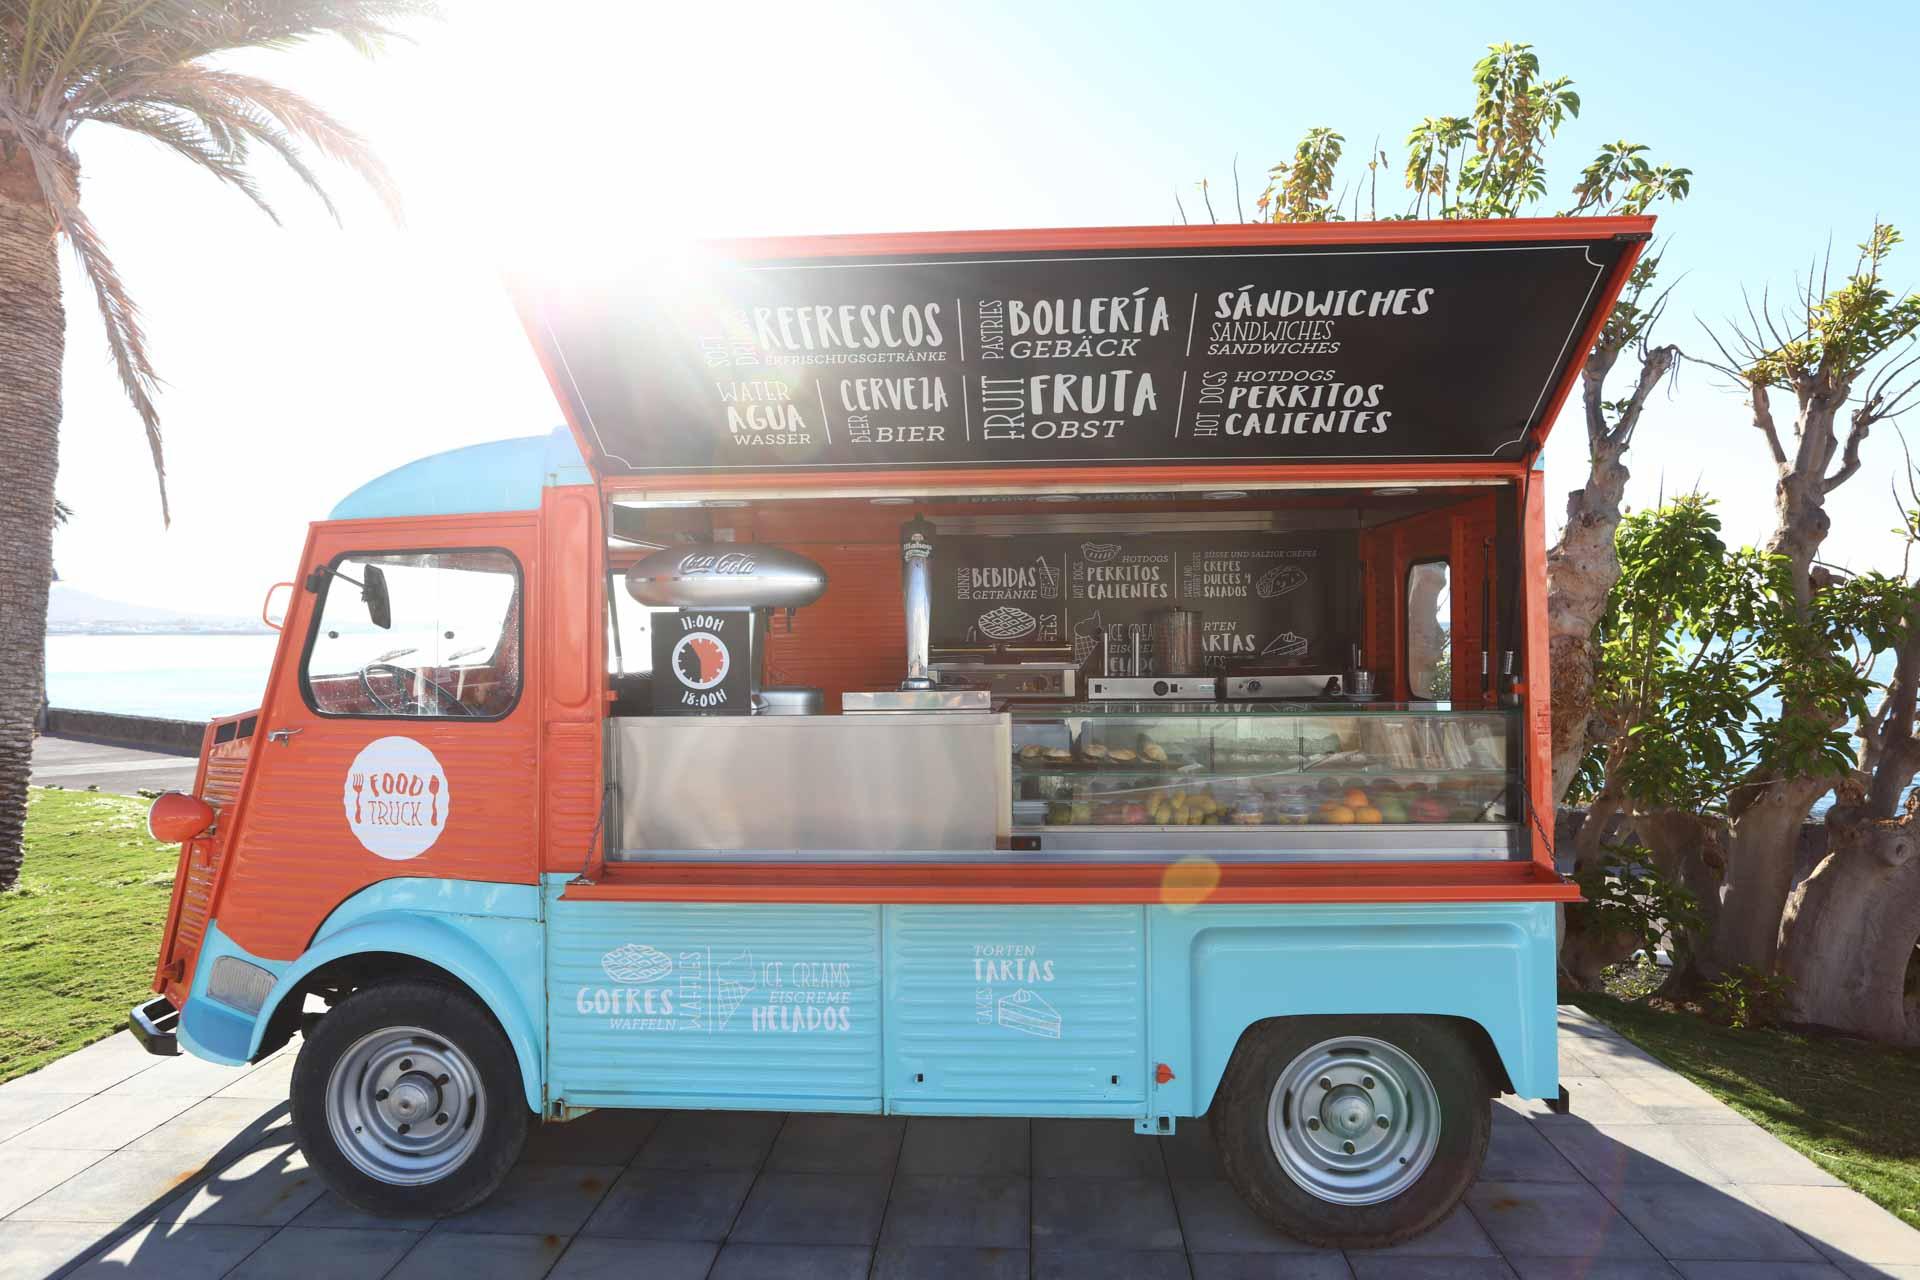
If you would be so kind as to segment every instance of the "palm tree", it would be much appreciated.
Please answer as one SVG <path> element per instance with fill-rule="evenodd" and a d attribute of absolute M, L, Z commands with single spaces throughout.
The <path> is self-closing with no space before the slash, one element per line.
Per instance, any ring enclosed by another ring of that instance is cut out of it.
<path fill-rule="evenodd" d="M 75 136 L 86 123 L 115 126 L 151 139 L 240 191 L 273 218 L 251 166 L 263 151 L 279 158 L 338 216 L 308 159 L 315 155 L 353 169 L 394 207 L 393 184 L 362 138 L 303 97 L 268 81 L 218 66 L 211 59 L 234 50 L 289 48 L 318 36 L 335 35 L 370 53 L 405 19 L 429 11 L 429 0 L 0 0 L 0 891 L 16 881 L 22 861 L 26 781 L 42 685 L 65 327 L 57 254 L 61 239 L 71 248 L 103 318 L 118 378 L 143 425 L 160 489 L 163 521 L 168 515 L 154 371 L 146 350 L 141 317 L 82 206 Z"/>

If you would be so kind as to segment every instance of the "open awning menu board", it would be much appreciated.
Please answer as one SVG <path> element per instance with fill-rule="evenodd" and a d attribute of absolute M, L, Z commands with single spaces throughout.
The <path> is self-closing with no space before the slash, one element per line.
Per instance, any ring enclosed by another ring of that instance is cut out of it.
<path fill-rule="evenodd" d="M 1611 301 L 1643 233 L 1620 230 L 1647 220 L 1558 219 L 1504 239 L 1475 239 L 1457 223 L 1214 228 L 1204 242 L 1147 231 L 1096 249 L 1021 249 L 1018 233 L 750 243 L 573 284 L 516 282 L 522 312 L 568 414 L 603 475 L 1145 463 L 1496 460 L 1522 457 L 1585 356 L 1590 324 Z"/>
<path fill-rule="evenodd" d="M 1353 634 L 1358 595 L 1357 535 L 1349 531 L 1296 533 L 1238 532 L 1115 534 L 943 535 L 934 553 L 933 643 L 937 646 L 1072 643 L 1076 662 L 1095 651 L 1101 631 L 1116 624 L 1148 622 L 1153 611 L 1175 606 L 1202 613 L 1202 653 L 1210 672 L 1236 667 L 1343 666 Z"/>

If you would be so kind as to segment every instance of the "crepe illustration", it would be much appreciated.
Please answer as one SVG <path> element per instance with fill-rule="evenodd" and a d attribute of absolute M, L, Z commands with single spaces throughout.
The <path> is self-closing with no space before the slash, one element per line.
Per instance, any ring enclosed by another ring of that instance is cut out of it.
<path fill-rule="evenodd" d="M 674 967 L 670 957 L 653 946 L 629 943 L 607 953 L 602 959 L 602 967 L 609 978 L 617 982 L 633 984 L 655 981 L 666 976 Z"/>
<path fill-rule="evenodd" d="M 997 1020 L 1000 1025 L 1029 1035 L 1058 1040 L 1062 1033 L 1062 1019 L 1060 1013 L 1032 989 L 1022 989 L 997 1001 Z"/>
<path fill-rule="evenodd" d="M 1271 599 L 1291 592 L 1305 585 L 1309 579 L 1304 571 L 1292 565 L 1279 565 L 1269 570 L 1256 581 L 1254 588 L 1256 595 L 1264 599 Z"/>
<path fill-rule="evenodd" d="M 1038 625 L 1037 619 L 1027 611 L 1011 606 L 1003 606 L 980 616 L 977 625 L 981 633 L 993 640 L 1008 641 L 1026 638 L 1034 633 Z"/>

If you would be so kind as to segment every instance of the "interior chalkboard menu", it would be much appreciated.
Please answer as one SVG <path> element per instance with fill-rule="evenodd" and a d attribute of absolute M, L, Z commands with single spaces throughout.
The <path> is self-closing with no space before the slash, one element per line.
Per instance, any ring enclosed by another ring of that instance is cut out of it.
<path fill-rule="evenodd" d="M 1355 631 L 1358 590 L 1357 535 L 1350 531 L 1244 532 L 1039 534 L 1007 536 L 942 535 L 934 559 L 933 643 L 937 646 L 1071 643 L 1078 662 L 1094 651 L 1103 630 L 1116 624 L 1148 622 L 1153 611 L 1175 606 L 1199 611 L 1202 615 L 1202 650 L 1208 669 L 1343 665 Z"/>
<path fill-rule="evenodd" d="M 1581 334 L 1612 291 L 1603 285 L 1629 246 L 1616 238 L 1463 243 L 1437 223 L 1424 241 L 1410 228 L 1403 242 L 1212 245 L 1203 247 L 744 258 L 717 252 L 562 286 L 517 283 L 523 312 L 565 404 L 603 471 L 623 474 L 1151 462 L 1516 459 L 1584 351 Z"/>

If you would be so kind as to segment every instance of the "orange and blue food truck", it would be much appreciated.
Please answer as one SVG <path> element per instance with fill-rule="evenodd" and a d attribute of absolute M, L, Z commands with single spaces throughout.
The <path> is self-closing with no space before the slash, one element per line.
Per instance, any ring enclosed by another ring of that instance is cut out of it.
<path fill-rule="evenodd" d="M 603 1107 L 1130 1119 L 1144 1143 L 1206 1118 L 1227 1178 L 1264 1219 L 1311 1242 L 1379 1245 L 1426 1229 L 1452 1209 L 1482 1164 L 1497 1094 L 1556 1101 L 1555 907 L 1578 896 L 1552 863 L 1541 446 L 1653 224 L 1645 217 L 915 234 L 720 242 L 629 270 L 512 280 L 517 303 L 567 426 L 418 460 L 364 484 L 309 530 L 260 708 L 209 725 L 193 790 L 157 800 L 151 828 L 183 848 L 152 997 L 130 1019 L 150 1050 L 246 1064 L 304 1037 L 291 1082 L 292 1123 L 309 1162 L 349 1201 L 383 1213 L 447 1213 L 494 1191 L 529 1133 Z"/>

